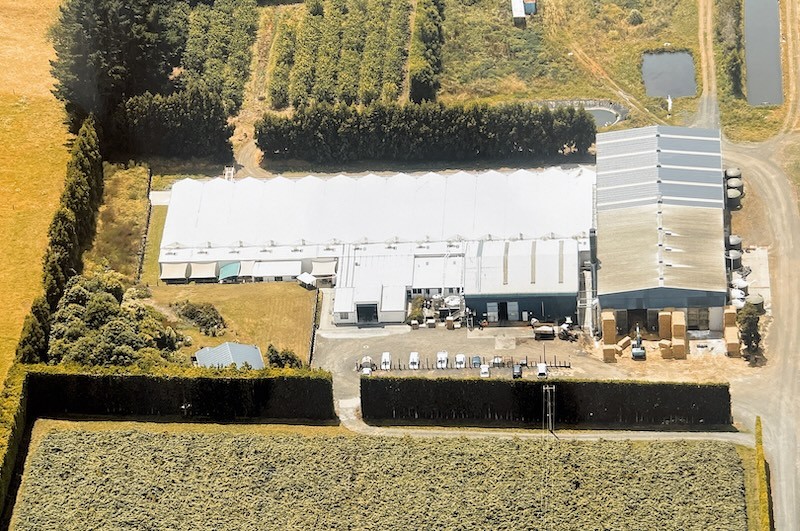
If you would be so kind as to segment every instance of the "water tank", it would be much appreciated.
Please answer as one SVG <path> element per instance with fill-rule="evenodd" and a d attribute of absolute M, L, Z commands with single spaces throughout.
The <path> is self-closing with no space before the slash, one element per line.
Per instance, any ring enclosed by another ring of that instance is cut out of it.
<path fill-rule="evenodd" d="M 732 178 L 727 181 L 727 185 L 728 189 L 734 189 L 739 191 L 743 196 L 743 189 L 744 187 L 743 180 L 739 178 Z"/>
<path fill-rule="evenodd" d="M 735 288 L 731 288 L 729 291 L 731 300 L 732 299 L 741 299 L 745 298 L 746 295 L 743 290 L 742 290 Z"/>
<path fill-rule="evenodd" d="M 745 300 L 743 299 L 732 299 L 731 304 L 734 308 L 738 310 L 743 308 L 745 304 Z"/>
<path fill-rule="evenodd" d="M 729 168 L 725 170 L 725 175 L 726 179 L 735 178 L 741 178 L 742 174 L 741 170 L 738 168 Z"/>
<path fill-rule="evenodd" d="M 742 239 L 739 235 L 731 234 L 727 239 L 727 248 L 731 249 L 742 250 Z"/>
<path fill-rule="evenodd" d="M 762 296 L 758 294 L 752 294 L 745 297 L 745 302 L 751 304 L 756 307 L 759 313 L 764 312 L 764 300 Z"/>
<path fill-rule="evenodd" d="M 727 191 L 727 205 L 729 209 L 734 210 L 741 208 L 741 192 L 730 187 Z"/>
<path fill-rule="evenodd" d="M 741 278 L 734 278 L 731 283 L 731 287 L 743 292 L 745 296 L 748 294 L 749 287 L 749 283 L 745 280 Z"/>
<path fill-rule="evenodd" d="M 742 266 L 741 262 L 742 254 L 740 251 L 734 250 L 730 250 L 725 253 L 727 267 L 732 270 L 739 270 Z"/>

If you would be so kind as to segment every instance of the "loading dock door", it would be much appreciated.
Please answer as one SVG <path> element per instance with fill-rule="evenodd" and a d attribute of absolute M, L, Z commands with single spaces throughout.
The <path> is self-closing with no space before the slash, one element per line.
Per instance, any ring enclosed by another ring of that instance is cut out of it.
<path fill-rule="evenodd" d="M 518 302 L 508 302 L 507 307 L 508 321 L 519 321 L 520 319 L 519 306 Z"/>
<path fill-rule="evenodd" d="M 361 305 L 356 305 L 357 318 L 358 324 L 370 324 L 378 322 L 378 311 L 377 304 L 365 304 Z"/>
<path fill-rule="evenodd" d="M 486 317 L 488 322 L 498 322 L 498 303 L 494 302 L 491 302 L 486 304 L 487 311 L 487 315 Z"/>
<path fill-rule="evenodd" d="M 501 322 L 508 321 L 508 304 L 505 302 L 498 302 L 498 320 Z"/>

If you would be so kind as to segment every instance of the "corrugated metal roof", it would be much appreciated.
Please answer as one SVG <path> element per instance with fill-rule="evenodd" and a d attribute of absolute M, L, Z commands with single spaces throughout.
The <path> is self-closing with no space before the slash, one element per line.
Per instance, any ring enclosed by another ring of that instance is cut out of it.
<path fill-rule="evenodd" d="M 465 258 L 465 292 L 469 295 L 494 294 L 554 294 L 577 293 L 579 288 L 578 242 L 573 239 L 543 239 L 535 240 L 470 242 Z"/>
<path fill-rule="evenodd" d="M 712 130 L 655 126 L 651 127 L 597 134 L 597 211 L 617 209 L 656 203 L 718 208 L 724 208 L 725 204 L 719 132 Z"/>
<path fill-rule="evenodd" d="M 726 292 L 726 275 L 724 255 L 724 191 L 719 132 L 699 129 L 654 126 L 645 128 L 599 134 L 597 138 L 598 161 L 597 168 L 597 224 L 599 269 L 598 276 L 598 290 L 600 295 L 660 288 L 676 288 L 687 291 Z"/>
<path fill-rule="evenodd" d="M 231 342 L 227 342 L 215 347 L 205 347 L 201 349 L 196 353 L 197 364 L 204 367 L 227 367 L 232 364 L 236 364 L 237 368 L 242 368 L 246 362 L 252 369 L 264 369 L 264 364 L 260 350 L 256 345 L 247 345 Z"/>

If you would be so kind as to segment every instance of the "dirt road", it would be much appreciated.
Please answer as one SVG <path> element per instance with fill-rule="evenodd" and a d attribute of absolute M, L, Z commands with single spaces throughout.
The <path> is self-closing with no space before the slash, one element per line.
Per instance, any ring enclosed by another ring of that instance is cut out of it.
<path fill-rule="evenodd" d="M 772 313 L 774 321 L 765 340 L 768 359 L 767 365 L 748 376 L 732 379 L 731 386 L 734 419 L 752 427 L 757 414 L 763 418 L 765 449 L 770 467 L 776 529 L 800 529 L 800 445 L 800 367 L 796 358 L 800 345 L 800 305 L 796 295 L 800 292 L 800 272 L 796 267 L 800 260 L 800 214 L 798 210 L 796 192 L 789 176 L 783 171 L 781 158 L 785 148 L 796 149 L 797 139 L 790 134 L 800 121 L 797 75 L 799 59 L 796 52 L 800 33 L 797 22 L 797 0 L 782 2 L 786 30 L 784 48 L 787 86 L 785 87 L 787 114 L 781 131 L 776 137 L 759 144 L 736 144 L 726 140 L 722 143 L 725 166 L 737 166 L 742 168 L 749 187 L 755 191 L 768 211 L 766 217 L 770 222 L 771 242 L 770 257 L 772 286 L 780 286 L 772 293 Z M 699 31 L 703 91 L 695 126 L 718 127 L 719 122 L 713 49 L 713 0 L 699 0 Z"/>

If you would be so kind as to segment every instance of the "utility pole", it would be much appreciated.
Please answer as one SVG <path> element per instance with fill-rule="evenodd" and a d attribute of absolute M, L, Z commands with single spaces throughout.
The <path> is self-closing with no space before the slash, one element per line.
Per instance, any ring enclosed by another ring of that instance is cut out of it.
<path fill-rule="evenodd" d="M 554 428 L 555 396 L 555 385 L 546 385 L 548 384 L 542 386 L 543 400 L 543 429 L 545 429 L 554 435 Z"/>

